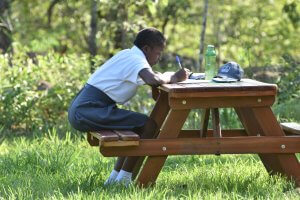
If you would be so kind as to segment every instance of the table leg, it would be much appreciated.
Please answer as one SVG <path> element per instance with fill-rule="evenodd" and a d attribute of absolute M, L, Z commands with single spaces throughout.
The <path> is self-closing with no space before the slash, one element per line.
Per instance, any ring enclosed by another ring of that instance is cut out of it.
<path fill-rule="evenodd" d="M 161 91 L 159 94 L 157 101 L 150 115 L 150 118 L 154 120 L 156 122 L 157 126 L 155 137 L 156 137 L 164 121 L 170 110 L 170 108 L 168 105 L 168 94 L 165 92 Z M 141 156 L 135 165 L 132 174 L 132 179 L 134 180 L 139 172 L 142 165 L 145 159 L 145 156 Z"/>
<path fill-rule="evenodd" d="M 179 134 L 182 127 L 190 111 L 191 110 L 171 110 L 165 122 L 159 135 L 158 134 L 158 138 L 176 138 Z M 155 183 L 156 180 L 167 158 L 167 156 L 149 156 L 145 163 L 145 164 L 139 176 L 137 181 L 140 186 L 147 186 L 151 184 Z M 166 145 L 165 150 L 169 149 Z"/>
<path fill-rule="evenodd" d="M 262 108 L 236 108 L 237 113 L 241 120 L 246 130 L 249 135 L 257 135 L 280 136 L 284 135 L 284 134 L 279 125 L 270 107 L 264 107 Z M 271 174 L 275 174 L 277 173 L 288 176 L 286 177 L 291 178 L 296 181 L 296 185 L 300 186 L 300 166 L 299 162 L 294 154 L 259 154 L 262 161 L 267 170 Z"/>
<path fill-rule="evenodd" d="M 200 137 L 206 137 L 207 133 L 209 118 L 210 113 L 210 109 L 208 107 L 207 109 L 203 109 L 202 112 L 201 117 L 200 132 Z"/>
<path fill-rule="evenodd" d="M 214 137 L 218 137 L 218 138 L 222 137 L 220 123 L 219 113 L 219 109 L 217 108 L 213 108 L 211 109 L 212 111 L 212 117 L 213 133 Z"/>
<path fill-rule="evenodd" d="M 253 108 L 253 111 L 255 116 L 263 131 L 263 134 L 267 136 L 283 136 L 285 135 L 275 117 L 270 107 L 264 107 L 262 108 Z M 273 160 L 277 163 L 275 164 L 280 166 L 281 170 L 281 174 L 285 175 L 289 178 L 291 178 L 296 181 L 296 185 L 300 186 L 300 165 L 295 154 L 275 154 Z M 269 166 L 272 167 L 274 166 Z"/>
<path fill-rule="evenodd" d="M 249 136 L 258 136 L 263 134 L 263 131 L 257 121 L 251 108 L 235 108 L 236 112 L 246 131 Z M 276 162 L 275 164 L 273 161 L 272 156 L 271 156 L 267 154 L 259 154 L 259 156 L 268 172 L 271 174 L 273 173 L 277 173 L 281 172 L 281 170 L 279 166 L 277 166 L 279 168 L 269 167 L 272 166 L 276 166 Z"/>

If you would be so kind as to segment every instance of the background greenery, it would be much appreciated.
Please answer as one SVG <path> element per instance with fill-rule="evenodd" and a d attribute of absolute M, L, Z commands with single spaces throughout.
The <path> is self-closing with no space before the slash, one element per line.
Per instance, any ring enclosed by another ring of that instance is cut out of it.
<path fill-rule="evenodd" d="M 96 149 L 88 147 L 83 134 L 77 132 L 67 124 L 67 109 L 72 99 L 81 88 L 95 68 L 121 49 L 130 48 L 137 32 L 142 28 L 152 26 L 161 30 L 168 39 L 166 50 L 161 61 L 154 69 L 162 72 L 176 70 L 174 54 L 179 54 L 182 58 L 184 66 L 194 71 L 203 71 L 199 63 L 199 51 L 204 5 L 204 1 L 182 0 L 131 0 L 125 1 L 111 0 L 91 1 L 63 0 L 42 1 L 34 0 L 0 0 L 0 162 L 0 197 L 9 198 L 33 198 L 37 197 L 50 198 L 83 198 L 87 195 L 94 199 L 99 193 L 104 192 L 107 198 L 121 198 L 127 191 L 119 188 L 121 192 L 113 192 L 102 188 L 102 183 L 112 167 L 113 160 L 98 156 Z M 204 45 L 212 44 L 216 46 L 219 66 L 230 60 L 236 61 L 244 68 L 246 77 L 278 84 L 278 97 L 273 109 L 279 121 L 293 121 L 300 122 L 300 57 L 299 38 L 300 0 L 244 0 L 210 0 L 208 4 L 207 24 Z M 251 172 L 253 168 L 263 168 L 255 156 L 225 156 L 219 157 L 209 156 L 173 157 L 169 159 L 162 175 L 154 189 L 138 191 L 133 187 L 128 190 L 137 199 L 143 197 L 177 198 L 169 193 L 176 190 L 180 198 L 190 198 L 201 196 L 205 199 L 216 198 L 238 199 L 243 198 L 295 198 L 296 193 L 284 193 L 291 190 L 293 184 L 279 177 L 270 177 L 257 171 Z M 142 86 L 132 100 L 121 107 L 149 114 L 154 103 L 149 86 Z M 222 128 L 241 128 L 236 115 L 231 109 L 220 109 Z M 191 113 L 183 128 L 190 129 L 199 128 L 200 120 L 200 111 L 196 110 Z M 175 173 L 187 173 L 177 185 L 174 173 Z M 196 172 L 194 164 L 201 163 L 201 170 Z M 187 166 L 175 166 L 175 162 L 186 162 Z M 216 181 L 206 174 L 216 173 Z M 231 167 L 237 171 L 228 171 L 223 173 Z M 167 180 L 174 180 L 170 186 Z M 188 185 L 186 180 L 192 180 Z M 83 157 L 91 158 L 86 161 Z"/>

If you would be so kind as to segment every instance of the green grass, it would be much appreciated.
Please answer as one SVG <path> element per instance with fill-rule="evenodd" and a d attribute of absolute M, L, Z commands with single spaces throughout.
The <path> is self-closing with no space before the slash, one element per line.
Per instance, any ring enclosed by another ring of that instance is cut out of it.
<path fill-rule="evenodd" d="M 67 133 L 61 138 L 54 129 L 42 137 L 38 136 L 28 137 L 21 136 L 8 138 L 0 145 L 0 199 L 243 199 L 300 199 L 299 194 L 293 189 L 294 184 L 279 176 L 269 176 L 256 155 L 232 155 L 210 156 L 172 156 L 168 158 L 155 186 L 145 189 L 141 189 L 133 185 L 128 188 L 116 185 L 104 188 L 103 183 L 108 176 L 113 166 L 115 159 L 101 156 L 97 148 L 89 146 L 84 136 Z"/>

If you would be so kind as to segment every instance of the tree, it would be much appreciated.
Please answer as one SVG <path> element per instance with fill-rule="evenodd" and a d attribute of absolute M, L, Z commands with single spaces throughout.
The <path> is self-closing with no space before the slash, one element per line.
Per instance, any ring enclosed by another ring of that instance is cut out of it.
<path fill-rule="evenodd" d="M 51 27 L 51 23 L 53 10 L 56 4 L 59 3 L 60 0 L 52 0 L 49 7 L 48 7 L 47 11 L 48 23 L 48 27 Z"/>
<path fill-rule="evenodd" d="M 98 29 L 97 28 L 97 10 L 98 4 L 97 0 L 92 0 L 91 7 L 91 12 L 90 29 L 90 33 L 88 38 L 88 42 L 90 57 L 91 70 L 89 71 L 93 72 L 94 71 L 95 63 L 93 59 L 96 56 L 97 52 L 96 38 L 96 34 Z"/>
<path fill-rule="evenodd" d="M 2 53 L 12 52 L 12 46 L 11 48 L 12 40 L 12 35 L 11 37 L 12 29 L 12 25 L 11 25 L 9 12 L 10 8 L 10 1 L 8 0 L 0 0 L 0 49 Z"/>
<path fill-rule="evenodd" d="M 207 18 L 208 4 L 208 0 L 205 0 L 204 3 L 204 7 L 202 23 L 202 29 L 200 39 L 199 56 L 200 56 L 199 61 L 199 71 L 202 71 L 202 66 L 204 55 L 204 44 L 205 36 L 206 24 Z"/>

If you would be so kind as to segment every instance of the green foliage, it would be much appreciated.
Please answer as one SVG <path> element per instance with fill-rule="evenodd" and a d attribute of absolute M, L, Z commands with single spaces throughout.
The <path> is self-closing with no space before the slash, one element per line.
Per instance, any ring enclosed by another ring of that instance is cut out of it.
<path fill-rule="evenodd" d="M 0 54 L 0 199 L 129 199 L 275 199 L 299 199 L 299 194 L 293 191 L 293 183 L 277 176 L 269 177 L 256 156 L 245 155 L 241 156 L 174 156 L 167 160 L 164 170 L 153 188 L 142 189 L 132 186 L 126 189 L 119 186 L 104 189 L 103 184 L 112 167 L 114 159 L 99 157 L 98 149 L 89 148 L 86 141 L 76 135 L 74 129 L 61 138 L 57 134 L 69 128 L 67 120 L 67 110 L 71 101 L 90 75 L 90 65 L 87 42 L 90 29 L 90 17 L 91 1 L 81 1 L 75 0 L 57 1 L 50 19 L 48 10 L 52 1 L 22 0 L 10 1 L 9 17 L 0 21 L 11 27 L 12 33 L 9 37 L 13 42 L 13 55 Z M 212 0 L 209 5 L 205 44 L 215 44 L 220 61 L 235 60 L 244 67 L 259 66 L 284 66 L 285 69 L 278 82 L 279 90 L 278 104 L 273 109 L 280 121 L 300 121 L 299 103 L 300 98 L 299 37 L 299 2 L 295 0 L 270 0 L 266 1 L 252 0 L 241 1 L 237 0 L 226 0 L 222 1 Z M 199 44 L 202 19 L 203 1 L 181 0 L 131 0 L 127 1 L 109 0 L 98 1 L 97 15 L 98 19 L 96 41 L 99 55 L 94 58 L 96 65 L 102 64 L 106 59 L 121 49 L 130 47 L 137 31 L 146 26 L 153 26 L 163 31 L 168 39 L 166 52 L 170 54 L 174 53 L 194 59 L 199 57 Z M 149 115 L 154 104 L 149 86 L 140 88 L 137 94 L 131 101 L 120 107 L 129 109 Z M 242 127 L 232 109 L 220 109 L 222 129 Z M 185 124 L 183 129 L 199 129 L 201 110 L 193 110 Z M 34 135 L 44 136 L 31 138 L 19 137 L 11 138 L 10 133 L 29 131 Z M 156 66 L 157 71 L 170 71 L 164 66 Z M 167 67 L 175 69 L 171 62 Z"/>
<path fill-rule="evenodd" d="M 278 118 L 281 122 L 291 122 L 289 121 L 296 122 L 300 123 L 300 105 L 299 107 L 300 98 L 292 98 L 288 100 L 287 99 L 284 103 L 278 104 L 276 104 L 273 109 Z"/>
<path fill-rule="evenodd" d="M 216 0 L 210 0 L 209 4 L 205 44 L 214 44 L 217 48 L 220 60 L 234 60 L 240 63 L 243 67 L 273 65 L 277 65 L 283 52 L 299 59 L 298 37 L 299 33 L 299 2 L 295 0 L 270 0 L 266 1 L 254 0 L 241 1 L 237 0 L 225 0 L 221 2 Z M 154 0 L 106 1 L 98 1 L 97 14 L 98 18 L 96 40 L 98 48 L 98 54 L 106 58 L 123 48 L 130 47 L 137 31 L 146 26 L 153 26 L 164 32 L 168 40 L 167 52 L 173 52 L 198 60 L 203 7 L 203 1 L 181 0 Z M 90 17 L 91 1 L 80 1 L 74 0 L 60 1 L 53 7 L 51 19 L 48 12 L 52 1 L 13 0 L 11 4 L 11 23 L 13 27 L 12 37 L 14 41 L 30 47 L 30 51 L 39 52 L 44 52 L 54 49 L 59 52 L 75 52 L 86 53 L 88 49 L 87 41 L 90 29 Z"/>
<path fill-rule="evenodd" d="M 300 14 L 298 10 L 297 9 L 297 5 L 296 1 L 291 2 L 287 3 L 286 3 L 283 8 L 283 11 L 288 14 L 288 16 L 292 23 L 296 30 L 298 28 L 300 21 Z"/>
<path fill-rule="evenodd" d="M 239 119 L 234 110 L 235 109 L 229 108 L 221 108 L 220 110 L 219 108 L 221 130 L 222 129 L 237 129 L 242 128 L 242 124 L 241 124 Z M 200 128 L 201 118 L 202 110 L 200 109 L 192 109 L 190 113 L 187 120 L 184 125 L 183 129 L 194 129 L 199 130 Z M 212 114 L 210 114 L 210 117 L 208 127 L 210 129 L 212 129 Z"/>
<path fill-rule="evenodd" d="M 13 63 L 14 68 L 10 66 L 6 57 L 2 55 L 0 59 L 0 69 L 2 73 L 0 75 L 0 123 L 4 125 L 7 129 L 21 130 L 44 129 L 59 124 L 65 123 L 66 113 L 68 107 L 72 99 L 82 86 L 89 75 L 87 56 L 83 55 L 79 57 L 76 55 L 61 56 L 50 52 L 47 56 L 38 56 L 33 60 L 29 58 L 24 54 L 20 53 L 14 56 Z"/>
<path fill-rule="evenodd" d="M 278 102 L 279 104 L 291 99 L 295 98 L 299 99 L 300 97 L 300 62 L 295 60 L 294 58 L 287 54 L 283 55 L 285 71 L 284 72 L 280 77 L 280 78 L 278 82 L 279 90 Z"/>
<path fill-rule="evenodd" d="M 35 129 L 45 130 L 54 126 L 64 129 L 68 129 L 67 114 L 67 110 L 71 101 L 87 80 L 89 76 L 89 63 L 87 55 L 78 56 L 74 54 L 62 55 L 53 52 L 46 55 L 38 55 L 30 59 L 27 54 L 20 52 L 15 54 L 12 63 L 14 67 L 10 66 L 8 57 L 2 55 L 0 61 L 0 69 L 2 73 L 0 75 L 0 124 L 6 128 L 3 130 L 26 131 L 31 131 Z M 280 105 L 275 107 L 275 112 L 279 117 L 281 121 L 286 121 L 293 120 L 300 121 L 299 112 L 296 107 L 296 103 L 290 103 L 289 99 L 294 98 L 296 102 L 299 97 L 299 66 L 294 60 L 287 60 L 286 68 L 291 70 L 281 77 L 279 84 L 280 91 L 278 101 Z M 143 113 L 149 115 L 154 105 L 154 101 L 151 96 L 151 88 L 147 86 L 140 87 L 135 97 L 124 105 L 120 105 L 120 107 Z M 242 127 L 235 113 L 232 109 L 221 109 L 220 112 L 222 129 L 231 128 L 240 128 Z M 192 110 L 184 126 L 185 129 L 199 129 L 200 125 L 201 114 L 200 110 Z M 96 57 L 95 62 L 99 64 L 104 60 L 100 57 Z M 15 46 L 15 50 L 21 47 Z"/>

